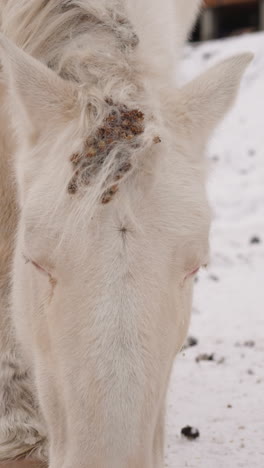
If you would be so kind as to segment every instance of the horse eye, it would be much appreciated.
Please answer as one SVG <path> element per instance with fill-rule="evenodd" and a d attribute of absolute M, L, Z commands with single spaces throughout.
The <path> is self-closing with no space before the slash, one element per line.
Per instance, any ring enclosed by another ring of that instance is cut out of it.
<path fill-rule="evenodd" d="M 184 279 L 187 280 L 187 279 L 192 277 L 196 275 L 200 269 L 200 267 L 198 267 L 196 268 L 187 274 L 186 275 Z"/>
<path fill-rule="evenodd" d="M 23 255 L 26 264 L 29 263 L 34 266 L 37 270 L 44 274 L 49 275 L 49 272 L 44 268 L 36 262 L 29 258 L 24 255 Z"/>
<path fill-rule="evenodd" d="M 197 274 L 200 269 L 200 267 L 198 267 L 192 271 L 189 275 L 189 276 L 193 276 Z"/>
<path fill-rule="evenodd" d="M 198 273 L 201 268 L 207 268 L 207 263 L 203 263 L 205 264 L 202 264 L 191 271 L 187 274 L 186 275 L 184 279 L 185 279 L 185 280 L 194 276 Z"/>

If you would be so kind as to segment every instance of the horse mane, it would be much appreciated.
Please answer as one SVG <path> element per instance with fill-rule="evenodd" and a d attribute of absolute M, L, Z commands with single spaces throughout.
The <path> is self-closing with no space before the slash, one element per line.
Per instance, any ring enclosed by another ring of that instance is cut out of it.
<path fill-rule="evenodd" d="M 51 68 L 64 78 L 82 83 L 88 79 L 87 72 L 87 64 L 91 56 L 100 55 L 105 61 L 110 52 L 118 55 L 119 63 L 124 63 L 124 59 L 128 56 L 130 51 L 138 44 L 138 38 L 131 24 L 126 17 L 124 8 L 122 12 L 122 2 L 115 0 L 106 1 L 88 0 L 20 0 L 19 6 L 10 0 L 5 0 L 5 4 L 1 8 L 1 30 L 19 46 L 35 57 L 46 63 Z M 83 73 L 80 69 L 81 52 L 85 46 L 86 68 Z M 103 35 L 108 38 L 107 51 L 105 47 L 105 42 L 98 37 Z"/>

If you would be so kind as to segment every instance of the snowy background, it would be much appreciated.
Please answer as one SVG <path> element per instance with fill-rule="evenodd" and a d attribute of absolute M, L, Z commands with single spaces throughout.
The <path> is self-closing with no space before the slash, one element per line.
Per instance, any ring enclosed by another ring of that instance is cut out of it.
<path fill-rule="evenodd" d="M 264 33 L 257 33 L 237 38 L 208 42 L 201 45 L 187 48 L 183 64 L 183 80 L 188 80 L 224 58 L 240 52 L 251 51 L 256 55 L 254 61 L 247 70 L 236 105 L 216 132 L 208 148 L 210 168 L 208 190 L 214 217 L 211 235 L 211 263 L 208 270 L 200 272 L 195 285 L 194 306 L 190 334 L 198 340 L 198 344 L 183 351 L 176 361 L 170 387 L 168 407 L 166 468 L 264 468 L 264 462 Z M 181 429 L 188 424 L 200 430 L 200 437 L 191 441 L 181 436 Z M 201 354 L 207 354 L 211 360 L 196 361 Z"/>

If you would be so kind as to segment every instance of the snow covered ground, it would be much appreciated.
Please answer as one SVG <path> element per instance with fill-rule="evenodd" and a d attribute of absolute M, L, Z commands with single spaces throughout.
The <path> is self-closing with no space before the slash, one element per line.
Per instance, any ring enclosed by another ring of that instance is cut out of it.
<path fill-rule="evenodd" d="M 198 345 L 184 350 L 176 361 L 169 393 L 167 433 L 168 431 L 166 466 L 170 468 L 264 468 L 264 462 L 264 33 L 258 33 L 237 38 L 210 42 L 194 47 L 187 48 L 183 64 L 183 79 L 189 79 L 215 63 L 228 56 L 244 51 L 254 51 L 255 59 L 246 73 L 236 105 L 217 131 L 208 148 L 210 167 L 208 190 L 214 217 L 211 236 L 211 264 L 207 271 L 202 271 L 195 286 L 194 307 L 190 334 L 198 339 Z M 200 437 L 192 442 L 180 436 L 181 428 L 191 424 L 199 429 Z M 196 357 L 202 353 L 214 354 L 213 360 L 196 363 Z"/>

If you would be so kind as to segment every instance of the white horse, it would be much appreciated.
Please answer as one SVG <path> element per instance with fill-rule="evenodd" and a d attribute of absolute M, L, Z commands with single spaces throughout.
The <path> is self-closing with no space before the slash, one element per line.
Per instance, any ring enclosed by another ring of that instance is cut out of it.
<path fill-rule="evenodd" d="M 252 55 L 246 54 L 226 60 L 180 89 L 173 84 L 174 66 L 199 7 L 199 0 L 30 0 L 2 0 L 0 8 L 1 44 L 0 208 L 1 212 L 0 239 L 0 461 L 33 452 L 36 456 L 47 457 L 50 468 L 161 468 L 163 463 L 164 412 L 166 391 L 174 358 L 184 342 L 189 322 L 194 272 L 208 261 L 208 236 L 210 216 L 205 190 L 206 165 L 203 155 L 210 134 L 232 104 L 244 70 Z"/>

